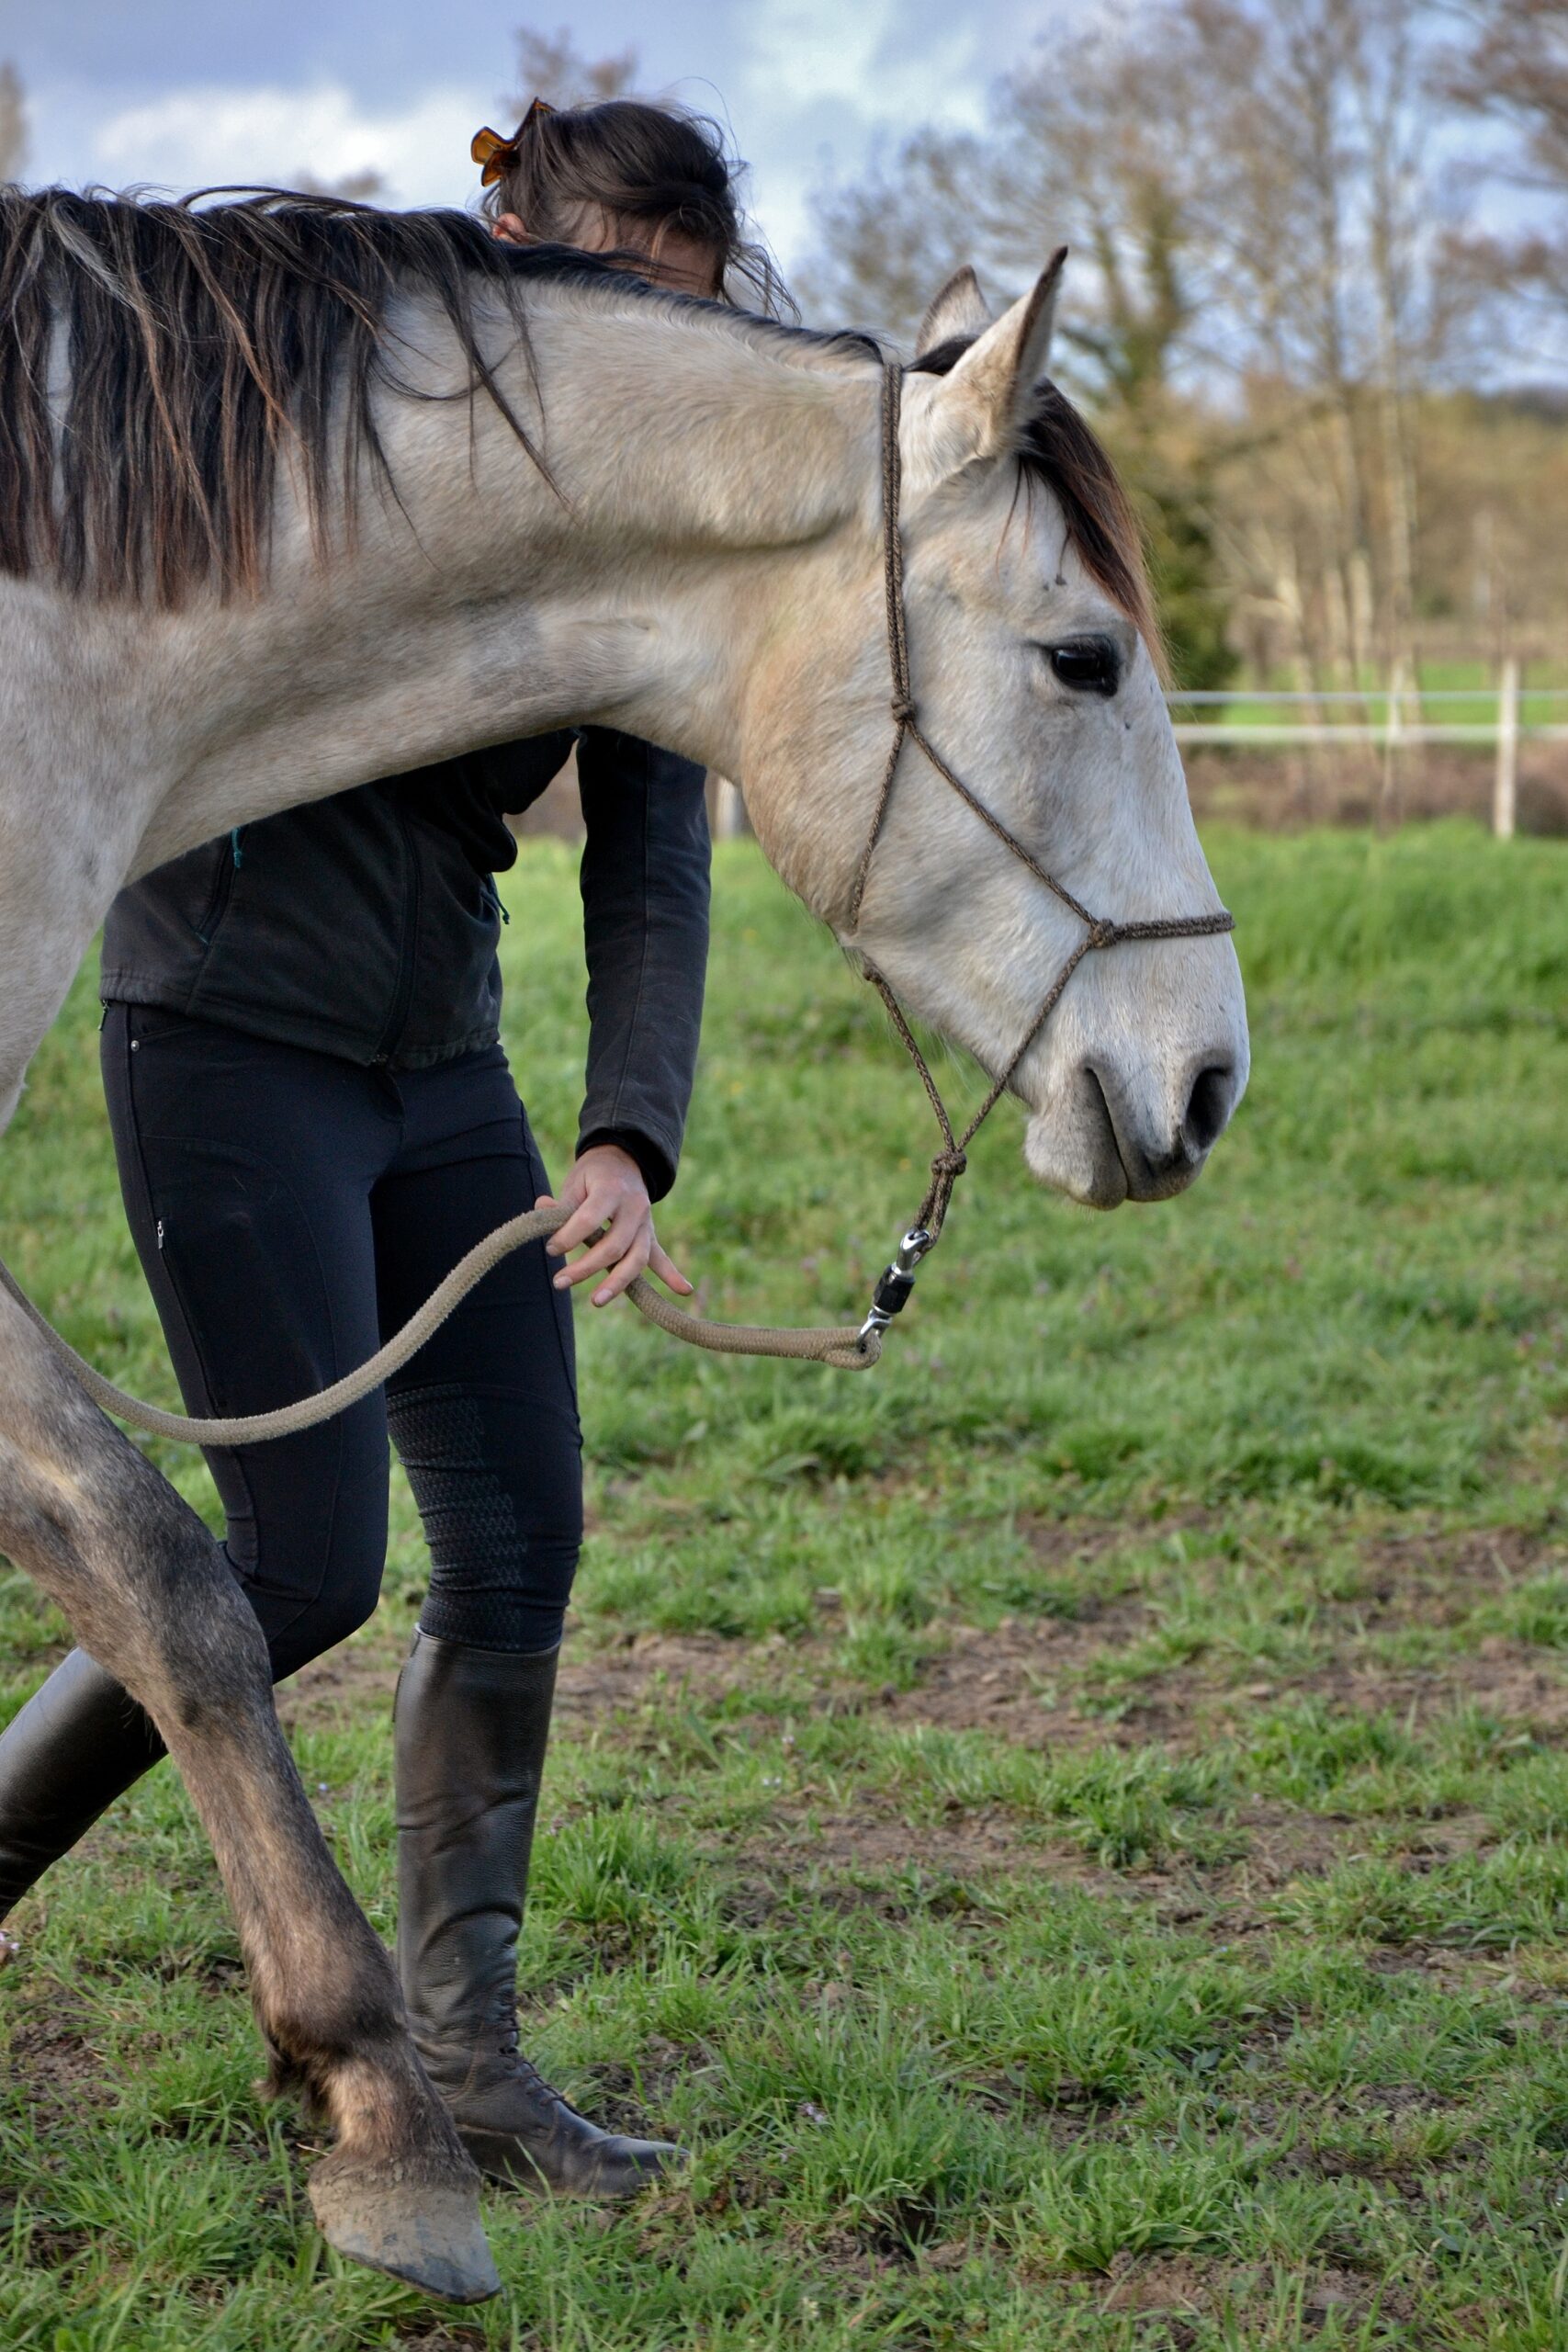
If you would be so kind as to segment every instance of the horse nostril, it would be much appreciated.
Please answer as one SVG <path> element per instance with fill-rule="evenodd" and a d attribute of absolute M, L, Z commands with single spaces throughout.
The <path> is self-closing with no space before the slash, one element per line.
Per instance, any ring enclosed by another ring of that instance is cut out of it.
<path fill-rule="evenodd" d="M 1207 1066 L 1199 1072 L 1192 1087 L 1182 1125 L 1182 1137 L 1190 1151 L 1196 1156 L 1206 1154 L 1224 1129 L 1229 1115 L 1232 1101 L 1233 1070 L 1228 1063 Z"/>

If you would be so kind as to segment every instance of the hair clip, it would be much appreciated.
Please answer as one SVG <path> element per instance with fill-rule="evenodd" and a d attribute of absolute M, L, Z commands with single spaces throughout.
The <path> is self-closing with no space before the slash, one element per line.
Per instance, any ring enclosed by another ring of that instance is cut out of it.
<path fill-rule="evenodd" d="M 508 175 L 519 164 L 521 141 L 525 134 L 538 118 L 555 113 L 556 107 L 537 95 L 530 104 L 515 133 L 508 141 L 489 127 L 482 128 L 474 135 L 470 149 L 472 160 L 481 167 L 481 187 L 487 187 Z"/>

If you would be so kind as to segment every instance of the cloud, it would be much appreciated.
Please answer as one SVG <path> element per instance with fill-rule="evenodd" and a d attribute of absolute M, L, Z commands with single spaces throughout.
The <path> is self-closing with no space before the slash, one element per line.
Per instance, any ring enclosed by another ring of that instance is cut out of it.
<path fill-rule="evenodd" d="M 976 129 L 984 121 L 987 88 L 999 63 L 994 25 L 977 10 L 934 0 L 783 0 L 747 16 L 737 85 L 738 106 L 750 124 L 759 212 L 787 266 L 802 259 L 813 242 L 811 199 L 827 179 L 863 169 L 870 153 L 933 119 L 950 128 Z M 1039 0 L 1021 0 L 1032 12 Z"/>
<path fill-rule="evenodd" d="M 328 82 L 299 91 L 274 85 L 183 87 L 99 119 L 92 142 L 92 169 L 108 184 L 145 183 L 179 189 L 215 184 L 292 185 L 307 175 L 323 183 L 371 170 L 381 175 L 388 200 L 408 204 L 464 204 L 474 194 L 478 178 L 468 159 L 469 138 L 484 117 L 484 101 L 470 89 L 436 85 L 404 107 L 377 111 L 340 84 Z"/>
<path fill-rule="evenodd" d="M 786 0 L 786 5 L 758 12 L 753 23 L 747 80 L 758 97 L 778 107 L 807 108 L 838 102 L 865 119 L 911 126 L 934 115 L 976 126 L 981 119 L 986 81 L 993 68 L 973 13 L 909 7 L 904 0 L 863 0 L 847 8 L 843 0 Z"/>

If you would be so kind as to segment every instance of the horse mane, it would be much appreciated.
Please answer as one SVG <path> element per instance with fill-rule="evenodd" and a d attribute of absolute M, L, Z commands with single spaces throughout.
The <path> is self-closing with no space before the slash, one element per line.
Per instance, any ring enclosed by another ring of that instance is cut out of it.
<path fill-rule="evenodd" d="M 0 574 L 50 574 L 69 592 L 177 607 L 193 588 L 215 582 L 222 596 L 255 594 L 266 577 L 279 449 L 299 460 L 317 556 L 351 534 L 366 473 L 397 494 L 373 407 L 378 387 L 429 400 L 396 372 L 387 312 L 399 291 L 423 293 L 446 317 L 467 372 L 466 395 L 488 397 L 541 470 L 541 454 L 496 379 L 480 341 L 485 292 L 498 299 L 527 356 L 527 295 L 541 284 L 571 286 L 701 315 L 716 327 L 813 366 L 881 363 L 881 347 L 866 334 L 816 333 L 657 288 L 573 247 L 504 244 L 470 215 L 453 210 L 386 211 L 345 199 L 277 190 L 206 191 L 178 201 L 0 187 Z M 1159 653 L 1160 639 L 1136 516 L 1106 451 L 1065 394 L 1045 385 L 1019 451 L 1025 479 L 1050 489 L 1085 567 Z M 954 337 L 915 363 L 918 372 L 948 373 L 967 345 Z"/>
<path fill-rule="evenodd" d="M 1048 490 L 1059 504 L 1068 537 L 1091 577 L 1143 635 L 1163 681 L 1167 673 L 1167 655 L 1147 569 L 1144 534 L 1134 506 L 1109 454 L 1079 412 L 1054 382 L 1042 384 L 1018 452 L 1025 485 L 1034 481 Z M 951 336 L 915 361 L 913 372 L 946 376 L 971 345 L 972 336 Z"/>
<path fill-rule="evenodd" d="M 396 293 L 423 293 L 446 318 L 467 372 L 467 395 L 487 397 L 541 469 L 540 452 L 496 380 L 480 342 L 483 293 L 499 299 L 527 354 L 526 294 L 542 282 L 575 285 L 716 314 L 749 335 L 840 357 L 878 356 L 864 338 L 823 336 L 661 291 L 572 248 L 503 244 L 470 215 L 450 210 L 389 212 L 340 198 L 264 189 L 210 204 L 211 189 L 179 201 L 0 187 L 0 572 L 24 577 L 46 571 L 70 592 L 176 607 L 194 587 L 215 582 L 222 596 L 254 594 L 266 576 L 278 454 L 286 447 L 299 459 L 318 558 L 339 531 L 351 538 L 358 493 L 367 471 L 397 495 L 372 401 L 378 385 L 425 399 L 397 374 L 387 321 Z"/>

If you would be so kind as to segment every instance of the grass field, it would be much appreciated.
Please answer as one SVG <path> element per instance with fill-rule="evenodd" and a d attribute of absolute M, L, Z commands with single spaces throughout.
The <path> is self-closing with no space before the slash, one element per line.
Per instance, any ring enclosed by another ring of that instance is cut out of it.
<path fill-rule="evenodd" d="M 1540 2352 L 1568 2344 L 1568 848 L 1448 826 L 1366 837 L 1217 835 L 1209 843 L 1249 980 L 1253 1090 L 1202 1183 L 1179 1203 L 1097 1220 L 1031 1187 L 1008 1112 L 987 1130 L 919 1299 L 874 1375 L 742 1365 L 677 1351 L 625 1310 L 580 1316 L 592 1511 L 525 1955 L 528 2048 L 595 2115 L 676 2132 L 699 2152 L 691 2181 L 620 2215 L 489 2199 L 505 2301 L 451 2316 L 320 2251 L 301 2193 L 303 2128 L 252 2096 L 259 2053 L 214 1872 L 176 1783 L 160 1771 L 16 1916 L 25 1962 L 0 1980 L 0 2186 L 11 2256 L 0 2275 L 0 2343 L 17 2352 L 335 2352 L 382 2345 L 675 2352 L 1413 2346 Z M 825 1320 L 853 1311 L 920 1192 L 927 1113 L 876 1004 L 742 844 L 723 852 L 705 1055 L 684 1174 L 661 1224 L 715 1313 Z M 85 986 L 50 1042 L 1 1162 L 5 1251 L 81 1348 L 144 1394 L 171 1386 L 117 1206 Z M 378 1620 L 281 1696 L 298 1757 L 348 1875 L 382 1931 L 391 1929 L 388 1700 L 421 1593 L 421 1547 L 400 1485 L 394 1553 Z M 509 1042 L 555 1161 L 570 1137 L 582 1041 L 571 859 L 537 842 L 511 883 Z M 60 1653 L 63 1632 L 16 1576 L 0 1580 L 1 1705 L 20 1702 Z M 171 1452 L 164 1465 L 202 1502 L 201 1465 Z"/>

